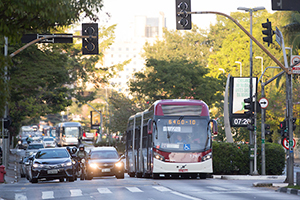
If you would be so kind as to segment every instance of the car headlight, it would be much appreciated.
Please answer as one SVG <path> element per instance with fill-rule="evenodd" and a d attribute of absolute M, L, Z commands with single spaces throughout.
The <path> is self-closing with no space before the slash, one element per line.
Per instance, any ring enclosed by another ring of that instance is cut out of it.
<path fill-rule="evenodd" d="M 208 160 L 212 158 L 212 153 L 211 152 L 202 157 L 202 161 L 204 161 Z"/>
<path fill-rule="evenodd" d="M 156 152 L 154 152 L 154 158 L 158 159 L 159 160 L 164 161 L 165 160 L 164 156 L 163 156 Z"/>
<path fill-rule="evenodd" d="M 34 163 L 32 166 L 35 168 L 40 168 L 45 166 L 42 164 Z"/>
<path fill-rule="evenodd" d="M 124 167 L 123 166 L 123 162 L 118 162 L 114 164 L 116 165 L 115 166 L 118 168 Z"/>
<path fill-rule="evenodd" d="M 85 159 L 81 159 L 81 163 L 85 163 Z"/>
<path fill-rule="evenodd" d="M 98 165 L 95 163 L 91 163 L 88 165 L 92 168 L 98 168 Z"/>

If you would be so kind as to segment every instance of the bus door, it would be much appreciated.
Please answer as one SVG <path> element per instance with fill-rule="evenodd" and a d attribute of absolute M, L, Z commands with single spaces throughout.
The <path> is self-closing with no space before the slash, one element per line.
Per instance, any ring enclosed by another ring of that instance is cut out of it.
<path fill-rule="evenodd" d="M 142 166 L 143 168 L 142 171 L 144 175 L 147 171 L 148 156 L 147 156 L 149 152 L 148 151 L 148 136 L 147 129 L 147 125 L 146 123 L 143 127 L 143 131 L 142 144 L 142 155 L 143 157 L 142 162 Z"/>
<path fill-rule="evenodd" d="M 141 131 L 140 127 L 136 127 L 135 132 L 135 152 L 134 150 L 135 158 L 135 172 L 139 172 L 139 162 L 140 164 L 139 160 L 139 156 L 140 152 L 139 154 L 140 144 L 140 129 Z"/>

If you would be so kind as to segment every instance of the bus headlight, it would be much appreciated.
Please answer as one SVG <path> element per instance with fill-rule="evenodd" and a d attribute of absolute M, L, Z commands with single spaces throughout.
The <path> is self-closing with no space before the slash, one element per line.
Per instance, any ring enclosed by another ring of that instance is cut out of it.
<path fill-rule="evenodd" d="M 212 153 L 211 152 L 202 157 L 202 161 L 204 161 L 208 160 L 212 158 Z"/>
<path fill-rule="evenodd" d="M 154 158 L 158 159 L 159 160 L 164 161 L 165 160 L 164 156 L 163 156 L 156 152 L 154 152 Z"/>

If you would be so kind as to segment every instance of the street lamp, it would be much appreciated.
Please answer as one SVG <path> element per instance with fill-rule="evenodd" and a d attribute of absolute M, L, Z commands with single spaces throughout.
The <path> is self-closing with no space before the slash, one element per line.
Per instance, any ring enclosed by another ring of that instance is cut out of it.
<path fill-rule="evenodd" d="M 258 174 L 257 167 L 257 153 L 256 134 L 256 128 L 254 130 L 254 143 L 253 140 L 253 134 L 251 130 L 250 133 L 250 147 L 251 149 L 254 144 L 254 171 L 253 168 L 253 163 L 251 159 L 250 160 L 250 174 Z M 252 100 L 253 96 L 252 88 L 253 86 L 252 74 L 253 68 L 252 47 L 252 40 L 250 37 L 250 97 Z M 239 7 L 236 9 L 241 10 L 243 10 L 250 13 L 250 35 L 252 35 L 252 13 L 259 10 L 263 10 L 266 8 L 262 7 L 249 8 L 243 7 Z M 255 103 L 254 113 L 254 127 L 256 127 L 256 104 Z M 250 111 L 251 113 L 253 112 L 252 107 Z M 256 103 L 256 96 L 258 95 L 255 95 L 255 101 Z"/>
<path fill-rule="evenodd" d="M 235 61 L 235 63 L 240 64 L 240 77 L 242 77 L 242 63 L 238 61 Z"/>
<path fill-rule="evenodd" d="M 262 74 L 264 70 L 263 67 L 263 57 L 259 56 L 256 56 L 255 59 L 261 59 L 261 72 Z M 263 76 L 262 78 L 262 83 L 263 81 Z"/>

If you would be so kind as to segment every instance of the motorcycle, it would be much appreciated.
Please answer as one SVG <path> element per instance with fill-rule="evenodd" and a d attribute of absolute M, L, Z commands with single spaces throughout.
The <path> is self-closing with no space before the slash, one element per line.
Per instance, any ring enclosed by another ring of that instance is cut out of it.
<path fill-rule="evenodd" d="M 85 161 L 84 157 L 83 159 L 78 158 L 80 159 L 77 159 L 77 163 L 79 164 L 76 164 L 80 167 L 77 169 L 77 177 L 80 177 L 80 180 L 85 180 L 86 174 L 86 168 Z"/>

